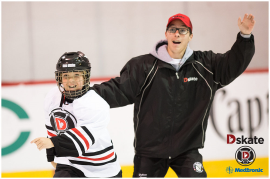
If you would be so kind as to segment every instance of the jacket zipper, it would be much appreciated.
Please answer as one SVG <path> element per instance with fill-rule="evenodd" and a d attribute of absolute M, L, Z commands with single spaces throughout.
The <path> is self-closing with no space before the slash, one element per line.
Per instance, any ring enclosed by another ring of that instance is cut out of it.
<path fill-rule="evenodd" d="M 178 80 L 179 79 L 178 72 L 176 72 L 176 76 Z"/>
<path fill-rule="evenodd" d="M 171 128 L 170 137 L 171 138 L 172 138 L 173 128 L 175 120 L 174 121 L 175 111 L 176 111 L 174 107 L 173 109 L 173 115 L 171 116 L 173 116 L 172 120 L 172 124 Z M 179 79 L 178 71 L 174 74 L 176 74 L 177 79 Z M 172 139 L 171 139 L 170 144 L 170 149 L 172 149 Z M 174 100 L 174 105 L 172 106 L 176 106 L 176 100 Z M 169 159 L 171 159 L 170 152 L 169 154 Z M 173 94 L 176 94 L 174 92 L 176 91 L 174 90 Z"/>

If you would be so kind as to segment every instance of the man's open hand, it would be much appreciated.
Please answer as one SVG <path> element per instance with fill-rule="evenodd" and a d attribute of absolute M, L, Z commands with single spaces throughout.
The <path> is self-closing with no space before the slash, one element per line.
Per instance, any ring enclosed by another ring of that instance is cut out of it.
<path fill-rule="evenodd" d="M 251 34 L 252 31 L 255 24 L 254 16 L 251 14 L 245 14 L 242 23 L 241 21 L 241 17 L 238 18 L 238 25 L 240 30 L 242 34 L 247 35 L 247 34 Z"/>
<path fill-rule="evenodd" d="M 37 138 L 31 141 L 31 143 L 35 143 L 36 144 L 38 149 L 41 150 L 46 148 L 47 149 L 54 147 L 54 145 L 50 139 L 48 138 L 42 137 L 38 137 L 40 138 Z"/>

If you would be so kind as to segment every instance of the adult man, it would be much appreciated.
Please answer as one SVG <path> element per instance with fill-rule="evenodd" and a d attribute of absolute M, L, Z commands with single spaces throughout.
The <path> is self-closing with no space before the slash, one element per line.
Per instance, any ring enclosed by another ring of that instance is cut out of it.
<path fill-rule="evenodd" d="M 55 86 L 48 94 L 45 99 L 46 125 L 48 133 L 48 138 L 40 137 L 35 139 L 30 143 L 35 143 L 40 150 L 47 148 L 47 159 L 56 169 L 54 177 L 122 177 L 122 172 L 109 134 L 107 128 L 108 123 L 110 119 L 109 106 L 94 90 L 90 90 L 90 74 L 91 66 L 88 59 L 81 51 L 76 52 L 71 52 L 63 54 L 57 62 L 55 76 L 58 87 Z"/>
<path fill-rule="evenodd" d="M 253 15 L 245 14 L 243 21 L 239 17 L 238 24 L 240 31 L 237 36 L 237 40 L 229 51 L 224 54 L 216 54 L 211 51 L 204 52 L 191 50 L 187 44 L 193 39 L 191 20 L 185 15 L 181 14 L 177 14 L 169 18 L 165 35 L 167 40 L 163 40 L 157 43 L 153 51 L 149 54 L 136 57 L 127 62 L 120 73 L 120 76 L 98 85 L 94 85 L 94 90 L 107 101 L 111 108 L 118 107 L 134 103 L 134 125 L 135 137 L 134 142 L 135 152 L 133 177 L 164 177 L 169 167 L 173 169 L 179 177 L 205 177 L 207 176 L 202 164 L 202 156 L 198 153 L 198 148 L 204 148 L 205 132 L 210 108 L 216 91 L 230 83 L 244 71 L 250 62 L 255 52 L 254 41 L 254 37 L 251 33 L 255 23 Z"/>

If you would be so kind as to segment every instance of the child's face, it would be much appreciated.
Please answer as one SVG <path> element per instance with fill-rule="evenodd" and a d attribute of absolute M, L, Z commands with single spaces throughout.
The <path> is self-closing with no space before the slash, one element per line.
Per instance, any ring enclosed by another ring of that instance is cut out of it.
<path fill-rule="evenodd" d="M 62 75 L 62 83 L 64 87 L 65 91 L 74 91 L 81 90 L 83 87 L 84 83 L 83 72 L 63 72 Z"/>

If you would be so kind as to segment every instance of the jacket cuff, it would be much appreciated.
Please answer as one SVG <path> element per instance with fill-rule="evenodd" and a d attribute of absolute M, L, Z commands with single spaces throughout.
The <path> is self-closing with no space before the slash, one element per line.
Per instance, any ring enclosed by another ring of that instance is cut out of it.
<path fill-rule="evenodd" d="M 240 31 L 240 35 L 244 38 L 250 38 L 251 36 L 251 34 L 242 34 Z"/>
<path fill-rule="evenodd" d="M 250 35 L 250 37 L 248 38 L 243 36 L 247 36 L 245 35 L 241 34 L 241 32 L 239 32 L 237 36 L 237 39 L 240 39 L 246 41 L 252 41 L 253 43 L 254 39 L 254 35 L 252 33 L 248 35 L 249 36 Z"/>

